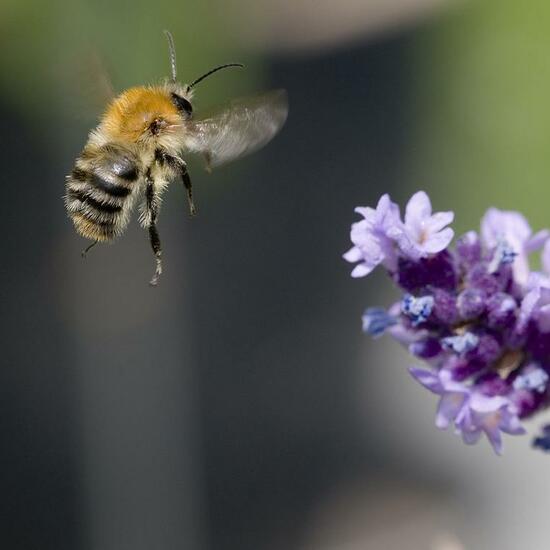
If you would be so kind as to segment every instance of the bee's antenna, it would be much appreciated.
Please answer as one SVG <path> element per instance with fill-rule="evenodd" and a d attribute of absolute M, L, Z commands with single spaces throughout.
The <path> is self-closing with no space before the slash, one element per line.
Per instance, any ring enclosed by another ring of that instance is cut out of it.
<path fill-rule="evenodd" d="M 188 90 L 192 88 L 204 79 L 216 72 L 223 69 L 230 67 L 237 67 L 244 68 L 244 65 L 240 63 L 228 63 L 230 64 L 225 64 L 217 67 L 211 70 L 204 74 L 200 77 L 195 80 L 190 84 L 187 87 Z"/>
<path fill-rule="evenodd" d="M 177 75 L 176 54 L 174 42 L 172 34 L 167 30 L 163 30 L 167 38 L 169 46 L 170 64 L 171 68 L 171 72 L 172 82 L 176 82 Z"/>

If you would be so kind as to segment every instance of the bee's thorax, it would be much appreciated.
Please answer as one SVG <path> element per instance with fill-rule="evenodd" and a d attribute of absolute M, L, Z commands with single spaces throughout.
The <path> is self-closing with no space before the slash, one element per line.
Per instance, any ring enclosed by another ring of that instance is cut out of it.
<path fill-rule="evenodd" d="M 114 99 L 107 109 L 97 130 L 98 133 L 103 134 L 105 142 L 113 142 L 134 144 L 142 148 L 150 148 L 154 150 L 158 145 L 173 151 L 180 148 L 181 137 L 185 131 L 185 121 L 189 116 L 178 108 L 172 97 L 174 85 L 165 85 L 153 87 L 137 87 L 127 90 Z"/>

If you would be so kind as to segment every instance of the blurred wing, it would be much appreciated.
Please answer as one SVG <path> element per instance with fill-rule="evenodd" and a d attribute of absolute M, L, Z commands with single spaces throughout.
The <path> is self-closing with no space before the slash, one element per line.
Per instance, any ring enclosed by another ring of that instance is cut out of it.
<path fill-rule="evenodd" d="M 76 53 L 63 68 L 59 76 L 64 85 L 64 89 L 68 92 L 64 99 L 64 107 L 71 118 L 75 118 L 89 122 L 95 121 L 113 99 L 115 95 L 108 73 L 100 56 L 94 50 Z"/>
<path fill-rule="evenodd" d="M 189 128 L 189 137 L 186 145 L 191 152 L 200 153 L 204 155 L 207 161 L 207 168 L 218 166 L 229 162 L 259 149 L 268 143 L 282 127 L 287 117 L 288 111 L 287 95 L 285 90 L 274 90 L 257 96 L 235 100 L 226 108 L 213 116 L 197 121 L 191 121 Z"/>

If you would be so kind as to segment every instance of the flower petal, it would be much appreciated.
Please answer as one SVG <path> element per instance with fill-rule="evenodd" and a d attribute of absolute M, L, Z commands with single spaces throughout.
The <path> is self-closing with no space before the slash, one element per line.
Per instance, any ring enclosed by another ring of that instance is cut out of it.
<path fill-rule="evenodd" d="M 521 425 L 521 421 L 519 419 L 516 415 L 512 415 L 510 420 L 500 426 L 500 430 L 511 435 L 523 435 L 526 433 L 526 429 Z"/>
<path fill-rule="evenodd" d="M 426 222 L 426 227 L 431 233 L 435 233 L 441 230 L 448 225 L 453 222 L 454 218 L 454 212 L 450 211 L 445 212 L 438 212 L 432 215 Z"/>
<path fill-rule="evenodd" d="M 362 256 L 360 249 L 358 247 L 354 246 L 349 250 L 347 252 L 343 254 L 343 258 L 349 262 L 353 263 L 357 262 L 361 260 Z"/>
<path fill-rule="evenodd" d="M 550 275 L 550 241 L 547 241 L 545 245 L 541 256 L 543 268 L 546 273 Z"/>
<path fill-rule="evenodd" d="M 376 213 L 376 210 L 371 207 L 357 207 L 353 210 L 357 213 L 361 215 L 366 219 L 373 218 Z"/>
<path fill-rule="evenodd" d="M 473 393 L 469 403 L 471 409 L 477 413 L 494 413 L 503 407 L 508 405 L 510 402 L 508 398 L 501 396 L 487 396 L 479 392 Z"/>
<path fill-rule="evenodd" d="M 478 442 L 482 433 L 481 430 L 476 428 L 471 430 L 460 430 L 459 432 L 462 436 L 464 443 L 468 445 L 472 445 Z"/>
<path fill-rule="evenodd" d="M 452 228 L 447 228 L 433 235 L 432 234 L 424 244 L 423 248 L 426 252 L 430 254 L 434 254 L 440 252 L 446 248 L 452 240 L 454 236 L 454 232 Z"/>
<path fill-rule="evenodd" d="M 407 232 L 401 232 L 396 238 L 399 248 L 402 253 L 402 255 L 411 260 L 417 261 L 425 255 L 423 251 L 419 245 L 413 240 Z"/>
<path fill-rule="evenodd" d="M 423 191 L 416 192 L 407 203 L 405 215 L 405 225 L 413 225 L 426 219 L 431 216 L 432 208 L 430 200 L 427 194 Z"/>
<path fill-rule="evenodd" d="M 550 230 L 544 229 L 539 231 L 528 239 L 525 244 L 524 249 L 527 253 L 531 253 L 536 251 L 543 247 L 550 237 Z"/>
<path fill-rule="evenodd" d="M 378 202 L 376 209 L 376 213 L 380 220 L 392 209 L 393 204 L 390 198 L 389 194 L 385 193 L 387 194 L 382 195 Z"/>
<path fill-rule="evenodd" d="M 493 449 L 497 455 L 502 455 L 502 437 L 500 431 L 498 427 L 484 427 L 483 429 Z"/>
<path fill-rule="evenodd" d="M 444 390 L 439 378 L 437 374 L 429 370 L 423 369 L 416 367 L 410 367 L 409 370 L 410 374 L 422 385 L 429 390 L 437 394 L 441 394 Z"/>
<path fill-rule="evenodd" d="M 351 240 L 355 245 L 364 246 L 365 242 L 367 241 L 371 242 L 375 240 L 372 233 L 372 225 L 365 220 L 360 221 L 352 224 L 351 228 L 350 235 Z"/>
<path fill-rule="evenodd" d="M 436 417 L 436 426 L 440 429 L 447 429 L 450 423 L 454 421 L 464 404 L 466 398 L 466 394 L 450 393 L 442 396 L 439 402 Z"/>
<path fill-rule="evenodd" d="M 513 247 L 515 252 L 520 253 L 524 245 L 531 235 L 532 231 L 525 217 L 519 213 L 514 211 L 504 211 L 494 208 L 489 208 L 482 219 L 481 226 L 481 234 L 484 242 L 488 248 L 492 248 L 496 246 L 500 240 L 504 239 Z M 518 244 L 520 249 L 515 249 Z"/>
<path fill-rule="evenodd" d="M 538 311 L 536 316 L 537 320 L 537 325 L 539 329 L 542 333 L 546 333 L 550 332 L 550 304 L 545 304 L 540 307 Z"/>
<path fill-rule="evenodd" d="M 351 274 L 351 277 L 356 278 L 364 277 L 372 272 L 375 266 L 369 266 L 364 263 L 357 265 L 353 270 Z"/>
<path fill-rule="evenodd" d="M 388 313 L 385 309 L 377 307 L 367 308 L 362 317 L 362 325 L 363 331 L 375 337 L 381 336 L 388 328 L 396 324 L 397 322 L 396 318 Z"/>

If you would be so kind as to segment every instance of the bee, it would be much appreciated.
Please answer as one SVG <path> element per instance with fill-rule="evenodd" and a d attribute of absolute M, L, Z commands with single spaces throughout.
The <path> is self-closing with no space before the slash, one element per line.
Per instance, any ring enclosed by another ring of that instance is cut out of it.
<path fill-rule="evenodd" d="M 141 225 L 148 230 L 150 243 L 155 259 L 155 271 L 149 285 L 156 286 L 162 271 L 162 247 L 157 226 L 162 193 L 170 181 L 179 178 L 185 187 L 191 216 L 196 215 L 191 179 L 182 153 L 196 153 L 204 156 L 207 171 L 258 149 L 271 140 L 284 124 L 288 111 L 286 91 L 275 90 L 249 98 L 235 100 L 211 116 L 201 119 L 194 119 L 192 102 L 195 86 L 221 69 L 244 66 L 238 63 L 230 63 L 215 67 L 189 84 L 177 82 L 176 53 L 173 38 L 169 31 L 165 31 L 169 48 L 171 78 L 159 85 L 134 87 L 124 91 L 110 102 L 97 127 L 90 132 L 87 143 L 75 162 L 73 170 L 66 178 L 65 206 L 77 233 L 93 242 L 83 251 L 83 256 L 97 243 L 110 241 L 124 233 L 135 205 L 139 204 Z"/>

